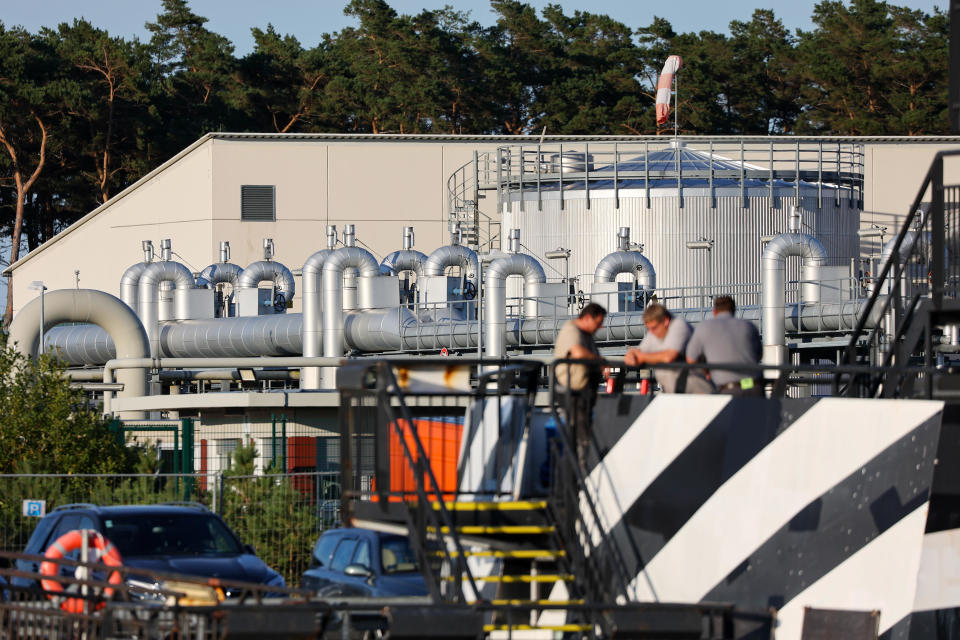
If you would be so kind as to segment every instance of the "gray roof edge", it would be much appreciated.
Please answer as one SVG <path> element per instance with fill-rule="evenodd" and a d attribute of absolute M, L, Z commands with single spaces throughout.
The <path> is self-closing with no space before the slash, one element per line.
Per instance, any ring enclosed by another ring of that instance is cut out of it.
<path fill-rule="evenodd" d="M 184 157 L 191 153 L 213 138 L 213 134 L 208 133 L 203 136 L 158 166 L 124 189 L 119 193 L 78 220 L 0 272 L 2 276 L 12 276 L 13 271 L 32 259 L 54 244 L 80 228 L 95 217 L 138 189 Z"/>
<path fill-rule="evenodd" d="M 204 136 L 218 140 L 237 141 L 252 140 L 279 141 L 283 140 L 336 141 L 364 141 L 429 142 L 438 141 L 461 142 L 526 142 L 540 139 L 540 134 L 518 135 L 511 136 L 480 134 L 356 134 L 330 133 L 267 133 L 215 132 Z M 755 135 L 680 135 L 678 141 L 736 141 L 740 140 L 757 141 L 810 141 L 864 143 L 960 143 L 960 135 L 926 136 L 797 136 L 785 135 L 777 136 Z M 630 141 L 671 142 L 674 138 L 670 136 L 583 135 L 545 135 L 544 141 L 561 141 L 580 142 L 601 141 L 607 142 Z"/>

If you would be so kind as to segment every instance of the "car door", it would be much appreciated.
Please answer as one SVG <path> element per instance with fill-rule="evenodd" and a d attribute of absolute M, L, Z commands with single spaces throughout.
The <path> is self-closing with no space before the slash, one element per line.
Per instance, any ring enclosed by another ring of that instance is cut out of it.
<path fill-rule="evenodd" d="M 345 584 L 349 589 L 349 595 L 353 595 L 365 597 L 369 597 L 373 595 L 375 580 L 372 558 L 373 551 L 371 543 L 368 539 L 360 538 L 357 542 L 353 556 L 348 565 L 358 565 L 363 567 L 371 572 L 371 576 L 358 576 L 344 575 L 343 579 Z"/>
<path fill-rule="evenodd" d="M 316 590 L 330 584 L 332 576 L 330 567 L 335 550 L 344 536 L 342 531 L 329 531 L 320 536 L 312 552 L 311 565 L 303 575 L 301 583 L 302 588 Z"/>

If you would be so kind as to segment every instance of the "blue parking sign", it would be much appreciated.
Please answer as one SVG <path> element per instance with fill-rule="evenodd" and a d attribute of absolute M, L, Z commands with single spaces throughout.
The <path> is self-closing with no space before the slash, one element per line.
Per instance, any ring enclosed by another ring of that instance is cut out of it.
<path fill-rule="evenodd" d="M 46 507 L 45 500 L 23 500 L 22 504 L 23 516 L 28 517 L 44 517 L 46 514 Z"/>

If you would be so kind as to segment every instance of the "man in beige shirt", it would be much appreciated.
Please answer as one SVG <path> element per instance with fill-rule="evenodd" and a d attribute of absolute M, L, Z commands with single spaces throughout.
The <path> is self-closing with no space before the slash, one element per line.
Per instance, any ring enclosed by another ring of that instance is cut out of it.
<path fill-rule="evenodd" d="M 559 403 L 575 439 L 578 459 L 582 468 L 586 469 L 586 454 L 589 449 L 592 412 L 595 403 L 598 386 L 605 374 L 600 366 L 561 363 L 556 365 L 555 371 Z M 557 335 L 553 357 L 560 359 L 601 360 L 594 339 L 594 334 L 602 327 L 607 311 L 597 303 L 588 303 L 581 311 L 578 318 L 567 321 Z"/>

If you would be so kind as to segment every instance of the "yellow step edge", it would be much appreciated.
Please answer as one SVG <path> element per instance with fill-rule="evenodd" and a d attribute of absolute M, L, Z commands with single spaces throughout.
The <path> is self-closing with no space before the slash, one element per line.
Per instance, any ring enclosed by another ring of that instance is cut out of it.
<path fill-rule="evenodd" d="M 555 530 L 553 526 L 538 526 L 516 525 L 494 526 L 480 526 L 468 525 L 456 527 L 456 531 L 461 534 L 472 535 L 485 534 L 489 535 L 500 534 L 542 534 L 551 533 Z M 450 534 L 450 528 L 445 526 L 441 528 L 441 533 L 446 534 Z M 436 527 L 427 527 L 428 532 L 433 533 L 437 531 Z"/>
<path fill-rule="evenodd" d="M 543 625 L 529 625 L 525 624 L 507 625 L 498 625 L 490 624 L 483 627 L 484 632 L 501 631 L 533 631 L 537 630 L 561 632 L 587 632 L 593 630 L 593 626 L 584 624 Z"/>
<path fill-rule="evenodd" d="M 511 501 L 499 502 L 485 501 L 483 502 L 445 502 L 444 505 L 447 510 L 464 512 L 477 511 L 517 511 L 540 510 L 546 509 L 547 505 L 547 501 Z M 440 504 L 436 502 L 432 503 L 434 510 L 440 510 Z"/>
<path fill-rule="evenodd" d="M 574 579 L 572 575 L 509 575 L 505 576 L 474 576 L 474 582 L 504 583 L 544 583 L 570 581 Z M 449 581 L 455 580 L 453 576 L 446 576 L 442 579 Z M 467 580 L 466 575 L 462 579 Z"/>
<path fill-rule="evenodd" d="M 511 558 L 522 559 L 539 558 L 552 558 L 565 557 L 565 550 L 481 550 L 479 551 L 465 551 L 465 557 Z M 445 557 L 446 553 L 442 551 L 437 551 L 432 554 L 438 557 Z M 458 557 L 460 552 L 454 551 L 450 552 L 451 557 Z"/>

